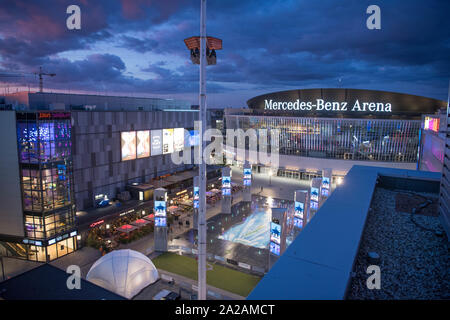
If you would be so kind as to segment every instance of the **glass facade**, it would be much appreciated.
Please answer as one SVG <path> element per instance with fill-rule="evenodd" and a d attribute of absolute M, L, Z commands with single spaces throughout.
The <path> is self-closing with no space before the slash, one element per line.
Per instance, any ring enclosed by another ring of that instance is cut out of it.
<path fill-rule="evenodd" d="M 381 119 L 349 119 L 281 117 L 240 115 L 226 115 L 226 129 L 240 129 L 244 130 L 251 129 L 276 129 L 280 130 L 279 145 L 279 154 L 321 158 L 353 160 L 396 162 L 403 162 L 412 163 L 417 162 L 417 158 L 421 120 Z"/>
<path fill-rule="evenodd" d="M 44 261 L 49 261 L 76 250 L 76 240 L 74 235 L 70 236 L 75 227 L 75 213 L 73 197 L 73 184 L 71 146 L 71 126 L 70 113 L 17 113 L 17 133 L 23 205 L 26 237 L 24 247 L 27 252 L 27 258 L 31 260 Z"/>

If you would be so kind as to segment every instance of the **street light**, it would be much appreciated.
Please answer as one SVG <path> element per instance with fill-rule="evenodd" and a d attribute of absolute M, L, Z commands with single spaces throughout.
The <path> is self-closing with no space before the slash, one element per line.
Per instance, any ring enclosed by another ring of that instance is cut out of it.
<path fill-rule="evenodd" d="M 192 63 L 200 65 L 200 77 L 199 82 L 200 86 L 199 99 L 199 109 L 200 113 L 199 118 L 201 128 L 199 134 L 201 138 L 200 149 L 200 156 L 202 155 L 206 145 L 203 138 L 205 133 L 206 121 L 206 65 L 212 65 L 216 64 L 216 50 L 222 49 L 222 40 L 215 38 L 206 36 L 206 0 L 201 0 L 200 21 L 200 36 L 191 37 L 184 40 L 187 47 L 190 51 Z M 207 230 L 206 221 L 206 164 L 202 156 L 201 156 L 199 168 L 199 197 L 198 224 L 198 300 L 206 300 L 206 234 Z"/>

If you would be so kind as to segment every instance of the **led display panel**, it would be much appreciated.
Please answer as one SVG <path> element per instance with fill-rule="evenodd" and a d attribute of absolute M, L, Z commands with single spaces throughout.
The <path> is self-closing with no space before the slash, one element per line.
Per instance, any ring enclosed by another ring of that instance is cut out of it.
<path fill-rule="evenodd" d="M 231 177 L 227 176 L 223 176 L 222 179 L 222 188 L 231 188 Z"/>
<path fill-rule="evenodd" d="M 166 217 L 155 217 L 155 226 L 158 227 L 163 227 L 167 226 L 167 224 Z"/>
<path fill-rule="evenodd" d="M 272 253 L 278 256 L 280 255 L 280 245 L 273 242 L 270 242 L 270 246 L 269 248 L 271 253 Z"/>
<path fill-rule="evenodd" d="M 176 128 L 172 130 L 174 131 L 173 135 L 174 149 L 175 152 L 182 151 L 184 148 L 184 136 L 185 138 L 184 132 L 184 128 Z"/>
<path fill-rule="evenodd" d="M 190 135 L 189 142 L 190 146 L 198 146 L 199 144 L 200 139 L 199 138 L 199 134 L 197 130 L 190 130 Z"/>
<path fill-rule="evenodd" d="M 136 132 L 134 131 L 130 131 L 126 132 L 121 132 L 121 157 L 122 161 L 124 161 L 136 159 Z"/>
<path fill-rule="evenodd" d="M 299 217 L 294 217 L 294 226 L 298 228 L 303 228 L 303 219 L 297 218 Z"/>
<path fill-rule="evenodd" d="M 272 222 L 271 221 L 270 230 L 270 241 L 275 243 L 280 244 L 281 234 L 281 227 L 279 224 Z"/>
<path fill-rule="evenodd" d="M 313 201 L 317 201 L 318 203 L 319 199 L 319 189 L 314 187 L 311 187 L 311 200 Z"/>
<path fill-rule="evenodd" d="M 173 147 L 174 149 L 174 129 L 163 129 L 163 154 L 168 154 L 174 152 Z"/>
<path fill-rule="evenodd" d="M 152 130 L 151 133 L 151 155 L 153 156 L 162 154 L 162 130 Z"/>
<path fill-rule="evenodd" d="M 294 217 L 299 217 L 297 218 L 303 219 L 304 209 L 304 203 L 295 201 L 294 206 Z"/>
<path fill-rule="evenodd" d="M 150 155 L 150 133 L 149 129 L 144 131 L 138 131 L 136 132 L 137 140 L 137 148 L 136 152 L 137 154 L 137 158 L 142 158 L 149 157 Z"/>
<path fill-rule="evenodd" d="M 198 209 L 199 207 L 199 187 L 194 187 L 193 190 L 193 207 L 194 209 Z"/>
<path fill-rule="evenodd" d="M 166 202 L 164 201 L 155 201 L 154 207 L 155 209 L 155 216 L 161 216 L 165 217 L 166 215 Z"/>
<path fill-rule="evenodd" d="M 330 178 L 328 177 L 323 177 L 322 180 L 322 188 L 329 189 L 330 187 Z"/>

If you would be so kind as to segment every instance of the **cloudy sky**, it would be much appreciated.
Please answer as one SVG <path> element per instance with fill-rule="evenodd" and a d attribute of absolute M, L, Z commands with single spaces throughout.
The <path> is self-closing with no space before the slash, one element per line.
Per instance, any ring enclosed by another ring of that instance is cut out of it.
<path fill-rule="evenodd" d="M 296 88 L 339 87 L 386 90 L 415 94 L 446 100 L 450 75 L 450 0 L 391 0 L 387 1 L 341 0 L 209 0 L 207 10 L 207 34 L 223 39 L 223 50 L 219 51 L 217 65 L 207 67 L 208 90 L 208 104 L 214 107 L 245 106 L 248 99 L 259 94 Z M 38 88 L 36 76 L 5 77 L 14 73 L 34 73 L 41 65 L 45 71 L 56 73 L 56 77 L 43 80 L 46 89 L 56 91 L 167 97 L 187 99 L 194 104 L 198 104 L 198 66 L 192 64 L 182 39 L 199 34 L 199 0 L 13 0 L 0 0 L 0 94 L 9 89 L 10 93 L 17 86 Z M 366 25 L 366 9 L 372 3 L 381 7 L 381 30 L 367 30 Z M 66 9 L 71 3 L 81 7 L 81 30 L 68 30 L 66 26 Z"/>

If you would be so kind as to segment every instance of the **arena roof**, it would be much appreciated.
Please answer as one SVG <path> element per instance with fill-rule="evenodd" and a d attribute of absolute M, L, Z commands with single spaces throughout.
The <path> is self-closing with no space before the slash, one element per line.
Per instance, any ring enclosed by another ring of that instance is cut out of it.
<path fill-rule="evenodd" d="M 303 89 L 275 92 L 262 95 L 252 98 L 247 101 L 248 106 L 258 113 L 263 113 L 269 115 L 303 116 L 326 117 L 331 117 L 342 116 L 355 118 L 366 117 L 372 115 L 376 117 L 404 116 L 410 118 L 414 118 L 419 117 L 423 114 L 432 114 L 441 108 L 446 108 L 448 102 L 435 99 L 414 95 L 384 91 L 356 89 L 330 88 L 322 89 L 318 88 L 316 89 Z"/>

